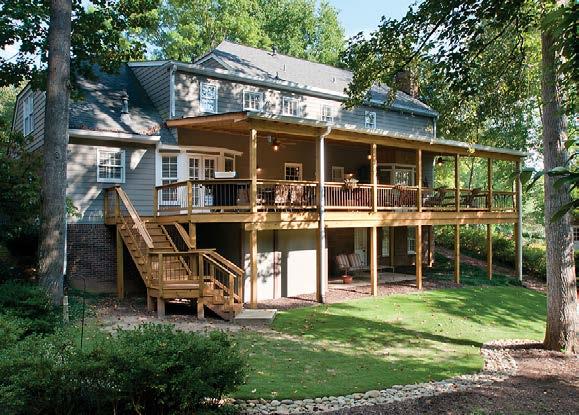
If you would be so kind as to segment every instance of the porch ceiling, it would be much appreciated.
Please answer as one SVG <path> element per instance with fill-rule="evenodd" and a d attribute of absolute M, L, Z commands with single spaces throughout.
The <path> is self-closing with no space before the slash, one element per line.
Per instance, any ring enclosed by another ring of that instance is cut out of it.
<path fill-rule="evenodd" d="M 414 135 L 405 135 L 385 130 L 372 130 L 298 118 L 251 112 L 230 112 L 232 113 L 215 114 L 170 120 L 166 121 L 167 127 L 209 131 L 239 135 L 248 134 L 251 129 L 255 129 L 262 133 L 269 133 L 281 137 L 290 137 L 313 138 L 325 133 L 327 129 L 332 128 L 326 138 L 332 140 L 354 142 L 369 144 L 375 143 L 381 145 L 411 149 L 421 149 L 425 151 L 442 154 L 457 154 L 467 156 L 481 157 L 513 161 L 518 161 L 529 154 L 514 150 L 466 143 L 452 140 L 438 139 Z"/>

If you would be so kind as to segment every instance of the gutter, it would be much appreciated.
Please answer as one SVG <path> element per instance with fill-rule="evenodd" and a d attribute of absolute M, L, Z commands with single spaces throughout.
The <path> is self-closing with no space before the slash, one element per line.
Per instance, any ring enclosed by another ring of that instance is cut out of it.
<path fill-rule="evenodd" d="M 79 129 L 69 129 L 69 137 L 83 138 L 107 141 L 118 141 L 143 144 L 157 144 L 160 140 L 160 135 L 151 136 L 128 133 L 100 131 L 98 131 Z"/>

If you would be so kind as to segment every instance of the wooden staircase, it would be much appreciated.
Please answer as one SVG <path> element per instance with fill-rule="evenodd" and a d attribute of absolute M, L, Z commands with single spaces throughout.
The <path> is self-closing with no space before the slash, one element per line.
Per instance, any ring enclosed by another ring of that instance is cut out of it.
<path fill-rule="evenodd" d="M 151 311 L 154 306 L 153 299 L 156 299 L 157 313 L 161 318 L 165 314 L 165 300 L 178 299 L 195 299 L 197 304 L 197 316 L 203 319 L 205 306 L 222 318 L 229 320 L 241 311 L 243 306 L 243 270 L 222 256 L 213 249 L 196 249 L 192 245 L 185 229 L 179 223 L 163 224 L 142 220 L 124 191 L 119 186 L 105 190 L 105 219 L 107 223 L 114 223 L 117 228 L 117 243 L 121 241 L 127 248 L 147 289 L 147 306 Z"/>

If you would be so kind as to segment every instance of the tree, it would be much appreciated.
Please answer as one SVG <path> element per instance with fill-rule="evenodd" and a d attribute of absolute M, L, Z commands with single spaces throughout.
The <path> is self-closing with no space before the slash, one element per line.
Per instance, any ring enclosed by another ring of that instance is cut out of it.
<path fill-rule="evenodd" d="M 476 125 L 483 119 L 493 119 L 492 114 L 509 108 L 492 98 L 509 90 L 510 103 L 517 103 L 528 95 L 521 80 L 528 76 L 529 45 L 526 41 L 540 35 L 541 122 L 545 169 L 552 170 L 566 165 L 568 157 L 564 144 L 566 137 L 566 114 L 575 110 L 576 87 L 578 62 L 576 51 L 576 17 L 572 1 L 534 0 L 426 0 L 413 8 L 400 20 L 384 19 L 378 29 L 368 39 L 358 36 L 351 41 L 344 59 L 354 72 L 354 78 L 348 90 L 351 105 L 363 102 L 370 87 L 375 83 L 392 84 L 400 70 L 421 67 L 420 62 L 428 62 L 432 77 L 466 109 L 471 102 L 486 104 L 476 106 L 462 118 L 473 119 Z M 545 175 L 545 230 L 547 245 L 548 314 L 545 346 L 551 349 L 573 351 L 576 347 L 575 329 L 576 309 L 576 285 L 573 256 L 573 245 L 570 223 L 570 213 L 551 221 L 555 212 L 570 202 L 569 187 L 565 182 L 555 192 L 553 176 Z M 521 107 L 515 107 L 514 116 L 520 113 Z M 526 122 L 523 117 L 520 127 L 524 128 Z M 461 123 L 456 123 L 459 132 Z"/>
<path fill-rule="evenodd" d="M 157 13 L 157 25 L 153 28 L 139 32 L 142 39 L 154 46 L 153 56 L 162 59 L 172 59 L 189 62 L 202 55 L 225 39 L 254 47 L 267 48 L 274 46 L 279 52 L 297 57 L 311 59 L 322 63 L 337 64 L 344 47 L 344 30 L 339 21 L 337 10 L 326 1 L 304 0 L 203 0 L 196 1 L 179 0 L 164 0 Z"/>
<path fill-rule="evenodd" d="M 158 5 L 156 0 L 95 0 L 89 4 L 80 0 L 70 1 L 60 0 L 24 2 L 17 0 L 5 0 L 1 6 L 2 16 L 0 20 L 0 46 L 20 44 L 18 53 L 13 57 L 0 59 L 0 86 L 17 85 L 24 80 L 32 81 L 33 88 L 46 87 L 45 129 L 43 149 L 42 185 L 41 198 L 42 205 L 39 241 L 39 275 L 42 283 L 49 291 L 55 304 L 60 304 L 63 293 L 63 281 L 66 205 L 66 160 L 68 137 L 69 95 L 77 75 L 92 76 L 93 65 L 98 63 L 103 70 L 114 71 L 122 62 L 143 56 L 144 44 L 127 36 L 128 31 L 151 24 L 151 11 Z M 48 48 L 48 54 L 43 53 Z"/>

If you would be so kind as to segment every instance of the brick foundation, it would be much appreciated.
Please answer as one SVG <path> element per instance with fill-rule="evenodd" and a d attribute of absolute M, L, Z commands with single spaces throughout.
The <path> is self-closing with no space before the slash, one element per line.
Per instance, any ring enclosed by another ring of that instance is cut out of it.
<path fill-rule="evenodd" d="M 102 224 L 69 224 L 67 236 L 67 280 L 69 285 L 78 289 L 83 289 L 85 281 L 87 291 L 97 293 L 116 293 L 116 270 L 115 227 Z M 139 294 L 144 293 L 144 285 L 132 260 L 125 247 L 124 250 L 125 290 L 127 294 Z"/>

